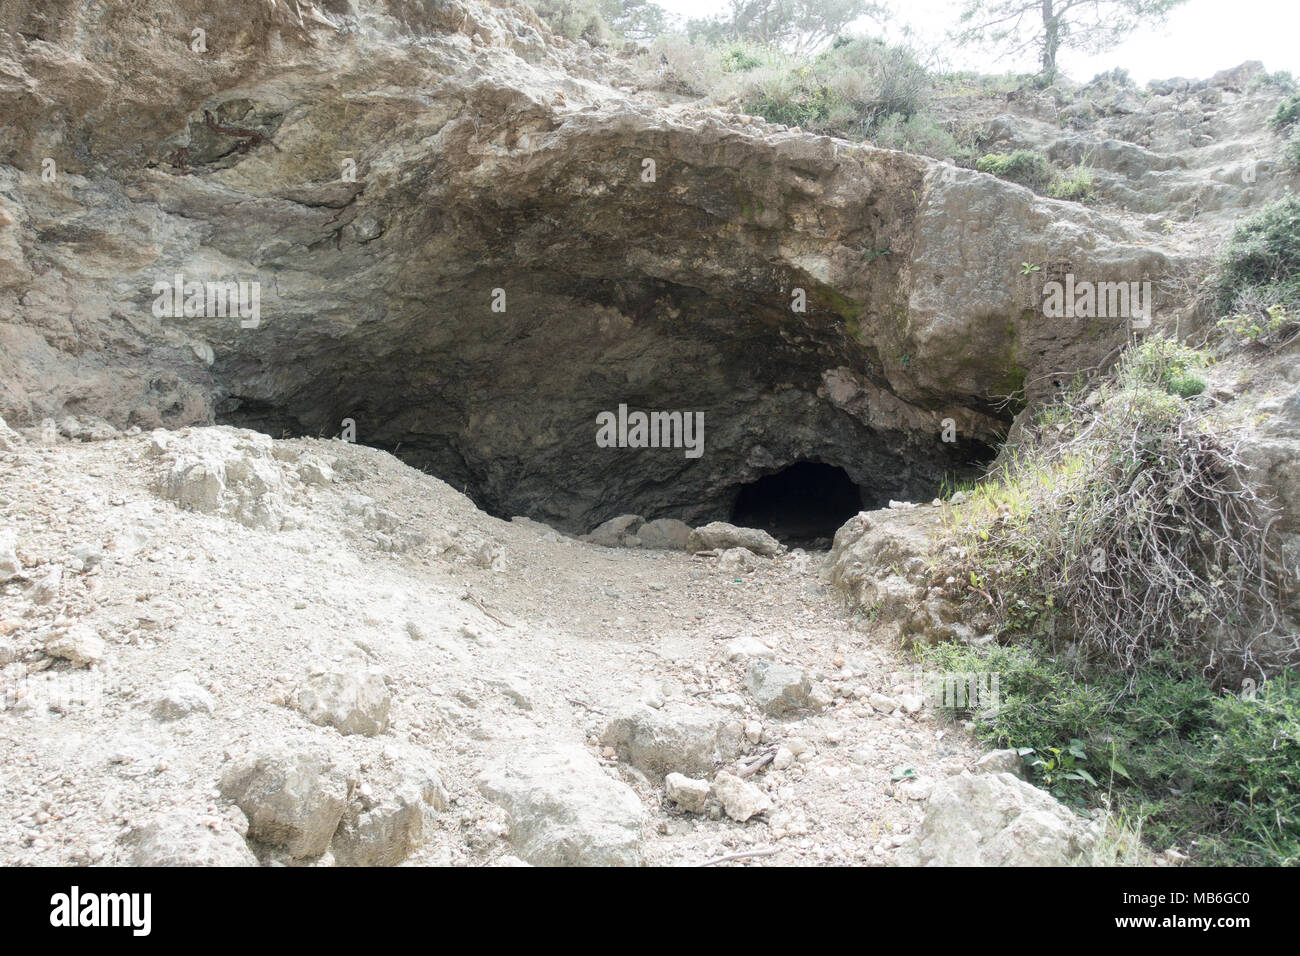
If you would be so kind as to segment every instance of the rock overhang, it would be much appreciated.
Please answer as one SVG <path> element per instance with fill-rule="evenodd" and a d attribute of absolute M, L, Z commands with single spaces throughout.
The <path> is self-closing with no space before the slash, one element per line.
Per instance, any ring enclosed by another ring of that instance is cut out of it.
<path fill-rule="evenodd" d="M 572 76 L 555 53 L 511 49 L 528 17 L 471 3 L 455 6 L 487 29 L 475 42 L 445 24 L 406 32 L 416 65 L 395 53 L 393 36 L 366 27 L 306 44 L 264 23 L 228 56 L 241 70 L 237 85 L 220 76 L 200 80 L 175 56 L 159 61 L 155 81 L 172 79 L 189 112 L 169 108 L 119 127 L 120 140 L 107 147 L 95 110 L 71 88 L 44 93 L 75 105 L 60 119 L 74 155 L 116 157 L 65 175 L 62 195 L 39 180 L 39 134 L 6 155 L 5 201 L 16 207 L 25 268 L 7 285 L 18 331 L 42 335 L 23 352 L 54 367 L 86 366 L 37 309 L 70 310 L 93 335 L 89 392 L 17 366 L 4 414 L 17 422 L 81 402 L 84 410 L 148 425 L 214 418 L 279 433 L 337 434 L 349 418 L 360 441 L 391 449 L 469 492 L 497 514 L 525 513 L 577 531 L 624 511 L 694 520 L 726 516 L 742 485 L 804 459 L 836 465 L 879 498 L 930 497 L 943 475 L 975 471 L 1010 419 L 1006 395 L 1104 360 L 1128 330 L 1043 321 L 1024 263 L 1065 264 L 1118 279 L 1160 274 L 1173 260 L 1103 217 L 984 176 L 904 154 L 773 127 L 706 109 L 642 102 Z M 595 416 L 619 407 L 704 413 L 707 450 L 697 461 L 659 449 L 598 449 Z M 257 280 L 263 321 L 249 329 L 227 316 L 154 317 L 148 307 L 152 283 L 176 275 Z M 261 130 L 275 145 L 212 130 L 205 108 L 227 129 Z M 202 141 L 183 165 L 172 154 L 186 135 Z M 283 50 L 253 54 L 277 30 Z M 367 3 L 368 12 L 392 14 L 402 5 Z"/>

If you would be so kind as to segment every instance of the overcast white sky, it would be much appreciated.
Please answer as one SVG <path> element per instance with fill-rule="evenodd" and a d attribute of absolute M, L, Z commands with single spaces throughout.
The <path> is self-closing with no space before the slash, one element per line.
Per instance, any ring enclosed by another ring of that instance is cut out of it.
<path fill-rule="evenodd" d="M 1250 59 L 1262 60 L 1269 71 L 1288 70 L 1300 78 L 1300 0 L 1191 0 L 1173 13 L 1164 27 L 1137 33 L 1121 44 L 1097 56 L 1063 50 L 1059 59 L 1063 70 L 1075 79 L 1084 80 L 1118 66 L 1127 69 L 1138 82 L 1175 76 L 1202 78 Z M 909 23 L 929 50 L 938 46 L 947 30 L 956 22 L 961 0 L 888 0 L 900 20 Z M 970 51 L 948 50 L 944 52 L 948 67 L 998 72 L 1008 69 L 1032 70 L 1033 62 L 992 62 L 988 56 Z M 658 0 L 661 6 L 688 18 L 709 15 L 725 8 L 725 0 Z"/>

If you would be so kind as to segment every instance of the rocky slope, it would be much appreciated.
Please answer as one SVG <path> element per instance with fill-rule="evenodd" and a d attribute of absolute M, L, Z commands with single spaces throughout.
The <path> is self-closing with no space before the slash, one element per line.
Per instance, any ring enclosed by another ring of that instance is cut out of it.
<path fill-rule="evenodd" d="M 696 558 L 681 550 L 612 549 L 581 543 L 526 519 L 504 522 L 483 514 L 454 489 L 375 450 L 336 441 L 274 441 L 256 433 L 218 427 L 84 441 L 10 434 L 0 465 L 0 673 L 3 680 L 0 745 L 0 861 L 5 864 L 210 862 L 359 863 L 699 863 L 728 853 L 763 851 L 756 864 L 811 862 L 887 864 L 921 819 L 921 797 L 980 756 L 961 734 L 922 707 L 909 666 L 841 607 L 819 579 L 820 560 L 799 550 L 768 559 L 740 549 Z"/>

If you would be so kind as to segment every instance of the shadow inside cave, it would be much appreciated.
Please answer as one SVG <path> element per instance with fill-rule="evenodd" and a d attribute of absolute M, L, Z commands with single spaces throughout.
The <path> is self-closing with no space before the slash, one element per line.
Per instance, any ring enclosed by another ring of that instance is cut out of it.
<path fill-rule="evenodd" d="M 740 489 L 732 510 L 731 521 L 734 525 L 764 529 L 787 546 L 821 550 L 829 548 L 836 530 L 865 506 L 862 491 L 842 468 L 818 462 L 799 461 L 774 474 L 764 476 Z"/>

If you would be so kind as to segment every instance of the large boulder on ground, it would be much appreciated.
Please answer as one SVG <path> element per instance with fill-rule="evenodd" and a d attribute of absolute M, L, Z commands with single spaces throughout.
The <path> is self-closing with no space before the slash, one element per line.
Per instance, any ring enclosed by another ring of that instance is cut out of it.
<path fill-rule="evenodd" d="M 425 802 L 418 788 L 407 786 L 381 800 L 368 800 L 360 805 L 355 804 L 346 811 L 333 837 L 331 848 L 338 864 L 346 866 L 394 866 L 401 862 L 424 843 L 426 828 Z"/>
<path fill-rule="evenodd" d="M 904 865 L 941 866 L 1069 866 L 1095 839 L 1084 821 L 1045 792 L 1007 773 L 950 776 L 936 784 L 925 804 L 924 817 L 913 839 L 899 849 L 898 861 Z"/>
<path fill-rule="evenodd" d="M 643 862 L 643 826 L 646 814 L 632 789 L 606 775 L 595 759 L 582 747 L 568 746 L 548 750 L 524 749 L 486 769 L 477 781 L 480 793 L 506 810 L 510 824 L 509 840 L 519 857 L 536 866 L 637 866 Z"/>
<path fill-rule="evenodd" d="M 284 849 L 293 857 L 301 858 L 319 856 L 325 852 L 342 817 L 355 784 L 356 774 L 340 767 L 329 755 L 322 753 L 294 753 L 282 750 L 272 750 L 249 755 L 233 764 L 220 779 L 221 795 L 236 804 L 250 820 L 249 836 L 261 842 Z"/>
<path fill-rule="evenodd" d="M 642 548 L 653 550 L 686 550 L 692 530 L 690 526 L 684 522 L 676 519 L 657 519 L 645 523 L 637 533 L 636 538 Z"/>
<path fill-rule="evenodd" d="M 693 777 L 709 777 L 719 766 L 732 760 L 745 749 L 745 741 L 742 723 L 729 713 L 709 707 L 670 703 L 661 708 L 638 706 L 614 717 L 601 735 L 601 743 L 614 748 L 620 759 L 653 777 L 660 778 L 674 772 Z"/>
<path fill-rule="evenodd" d="M 784 551 L 784 547 L 772 536 L 761 529 L 741 528 L 719 520 L 694 529 L 688 539 L 687 550 L 693 553 L 704 551 L 723 551 L 733 548 L 743 548 L 763 557 L 772 557 Z"/>
<path fill-rule="evenodd" d="M 287 516 L 285 475 L 273 452 L 273 441 L 270 436 L 247 430 L 219 426 L 172 433 L 156 430 L 151 436 L 148 455 L 162 463 L 154 484 L 160 496 L 175 503 L 183 509 L 225 516 L 250 528 L 278 531 L 284 528 Z"/>
<path fill-rule="evenodd" d="M 606 547 L 638 546 L 637 533 L 645 522 L 641 516 L 628 514 L 612 518 L 599 525 L 581 539 L 589 543 Z"/>
<path fill-rule="evenodd" d="M 945 576 L 935 569 L 941 566 L 945 555 L 936 553 L 936 523 L 941 519 L 937 508 L 926 507 L 906 509 L 885 509 L 857 514 L 838 529 L 824 568 L 831 584 L 852 607 L 869 616 L 873 626 L 884 638 L 898 639 L 907 644 L 931 645 L 943 641 L 966 641 L 976 634 L 971 625 L 965 621 L 956 604 L 930 583 Z"/>

